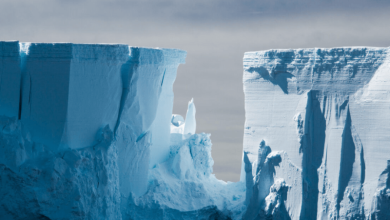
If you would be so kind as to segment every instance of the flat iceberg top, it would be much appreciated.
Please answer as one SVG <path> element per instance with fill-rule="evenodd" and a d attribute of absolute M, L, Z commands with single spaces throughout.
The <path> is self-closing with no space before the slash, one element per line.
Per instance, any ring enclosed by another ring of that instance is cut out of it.
<path fill-rule="evenodd" d="M 273 49 L 254 51 L 248 51 L 244 53 L 247 54 L 255 53 L 272 52 L 289 52 L 293 51 L 310 50 L 329 50 L 327 51 L 333 50 L 337 50 L 341 49 L 345 50 L 364 49 L 374 49 L 374 50 L 390 48 L 388 47 L 380 47 L 362 46 L 355 46 L 349 47 L 345 46 L 347 47 L 332 47 L 328 48 L 324 47 L 305 48 L 301 48 L 291 49 L 293 48 L 285 49 Z"/>
<path fill-rule="evenodd" d="M 94 61 L 105 61 L 103 62 L 113 61 L 126 62 L 129 56 L 140 55 L 142 56 L 138 56 L 139 62 L 151 61 L 150 57 L 161 57 L 156 61 L 161 62 L 173 62 L 184 63 L 185 61 L 186 52 L 178 49 L 154 48 L 135 47 L 123 44 L 84 44 L 62 43 L 27 43 L 20 43 L 20 51 L 29 55 L 29 59 L 46 59 L 50 58 L 57 59 L 69 59 L 87 61 L 89 60 Z"/>
<path fill-rule="evenodd" d="M 390 48 L 366 47 L 343 47 L 339 48 L 325 48 L 291 49 L 269 50 L 254 52 L 246 52 L 243 59 L 245 72 L 243 82 L 253 82 L 262 79 L 280 86 L 284 93 L 299 93 L 305 90 L 315 89 L 327 92 L 340 92 L 346 94 L 350 94 L 355 92 L 370 80 L 379 66 L 389 61 L 388 57 Z"/>
<path fill-rule="evenodd" d="M 19 45 L 18 47 L 19 42 L 17 41 L 0 41 L 0 58 L 19 58 Z"/>
<path fill-rule="evenodd" d="M 246 52 L 243 59 L 244 69 L 261 66 L 265 64 L 274 66 L 276 71 L 282 71 L 292 67 L 292 65 L 299 66 L 318 64 L 329 64 L 333 63 L 340 64 L 350 64 L 358 62 L 373 63 L 373 62 L 383 60 L 385 56 L 390 51 L 390 47 L 341 47 L 337 48 L 317 48 L 295 49 L 274 49 L 259 51 Z"/>

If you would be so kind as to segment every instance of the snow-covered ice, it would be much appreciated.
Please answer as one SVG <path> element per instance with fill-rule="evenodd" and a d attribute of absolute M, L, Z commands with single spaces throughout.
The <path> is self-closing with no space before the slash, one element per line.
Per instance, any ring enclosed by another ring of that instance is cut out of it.
<path fill-rule="evenodd" d="M 375 220 L 390 219 L 390 157 L 390 135 L 390 48 L 351 48 L 272 50 L 246 53 L 244 57 L 244 84 L 246 116 L 241 181 L 235 183 L 219 180 L 214 176 L 210 134 L 196 133 L 196 112 L 194 100 L 190 100 L 185 118 L 172 113 L 173 103 L 173 86 L 178 66 L 185 62 L 186 52 L 174 49 L 142 48 L 118 44 L 24 43 L 16 41 L 0 42 L 0 189 L 0 219 L 246 219 L 302 220 L 323 219 L 368 219 Z"/>

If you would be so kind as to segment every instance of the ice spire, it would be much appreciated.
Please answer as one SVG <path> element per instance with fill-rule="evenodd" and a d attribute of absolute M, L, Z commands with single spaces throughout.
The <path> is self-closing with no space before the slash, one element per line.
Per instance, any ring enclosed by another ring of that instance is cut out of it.
<path fill-rule="evenodd" d="M 188 107 L 185 121 L 184 134 L 195 134 L 196 128 L 196 120 L 195 118 L 196 110 L 195 106 L 193 102 L 193 97 L 189 103 L 188 102 Z"/>

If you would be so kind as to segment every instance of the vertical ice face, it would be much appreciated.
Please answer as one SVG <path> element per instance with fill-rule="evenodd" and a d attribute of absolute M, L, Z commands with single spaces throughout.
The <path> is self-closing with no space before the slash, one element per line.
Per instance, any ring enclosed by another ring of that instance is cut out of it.
<path fill-rule="evenodd" d="M 362 48 L 303 49 L 293 50 L 274 50 L 246 53 L 244 57 L 244 83 L 246 118 L 244 138 L 244 155 L 242 181 L 254 178 L 252 169 L 247 169 L 248 165 L 258 163 L 259 144 L 263 138 L 273 151 L 285 151 L 280 167 L 276 169 L 274 178 L 283 178 L 290 187 L 285 203 L 291 219 L 326 219 L 332 216 L 338 218 L 363 218 L 373 212 L 371 206 L 377 189 L 378 179 L 385 168 L 390 154 L 390 149 L 386 146 L 390 142 L 388 121 L 390 116 L 387 112 L 390 101 L 390 48 Z"/>
<path fill-rule="evenodd" d="M 0 215 L 6 218 L 95 219 L 121 219 L 122 214 L 127 212 L 126 207 L 129 197 L 145 194 L 148 184 L 149 167 L 166 160 L 170 152 L 170 130 L 173 102 L 172 88 L 178 66 L 185 61 L 186 51 L 171 49 L 158 49 L 131 47 L 127 45 L 99 45 L 93 44 L 0 42 L 0 124 L 3 128 L 0 134 L 0 192 L 1 198 Z"/>
<path fill-rule="evenodd" d="M 33 141 L 47 145 L 54 152 L 68 148 L 77 149 L 96 145 L 98 141 L 96 136 L 97 132 L 107 126 L 116 133 L 116 144 L 119 155 L 118 160 L 121 192 L 127 197 L 129 193 L 142 194 L 146 189 L 146 182 L 148 174 L 148 168 L 166 159 L 169 155 L 170 125 L 173 103 L 173 95 L 172 88 L 178 65 L 184 63 L 186 52 L 172 49 L 157 49 L 130 47 L 126 45 L 93 45 L 62 43 L 55 44 L 39 43 L 26 44 L 22 43 L 20 47 L 21 51 L 23 75 L 22 84 L 21 120 L 31 135 Z"/>
<path fill-rule="evenodd" d="M 21 72 L 20 65 L 21 60 L 19 54 L 19 41 L 0 41 L 0 115 L 11 117 L 18 117 L 19 111 L 20 87 Z"/>
<path fill-rule="evenodd" d="M 68 148 L 76 149 L 91 146 L 97 143 L 95 135 L 101 129 L 107 125 L 113 130 L 117 121 L 122 90 L 121 68 L 128 58 L 128 47 L 124 45 L 81 45 L 65 43 L 56 44 L 34 43 L 28 47 L 28 53 L 25 58 L 25 69 L 23 75 L 23 92 L 21 119 L 32 135 L 33 140 L 48 146 L 54 151 L 60 148 Z"/>
<path fill-rule="evenodd" d="M 149 166 L 157 163 L 169 154 L 170 128 L 170 122 L 172 113 L 173 99 L 172 85 L 176 75 L 176 69 L 179 64 L 184 62 L 186 54 L 184 51 L 171 49 L 130 48 L 131 55 L 129 59 L 122 68 L 123 85 L 123 89 L 117 126 L 115 127 L 116 132 L 119 157 L 118 158 L 120 177 L 120 187 L 121 193 L 126 199 L 131 193 L 137 196 L 141 195 L 146 192 Z M 156 138 L 164 136 L 161 140 Z"/>
<path fill-rule="evenodd" d="M 157 112 L 152 129 L 153 134 L 152 137 L 152 141 L 153 143 L 151 153 L 150 167 L 162 162 L 168 158 L 170 151 L 170 123 L 172 114 L 174 97 L 173 90 L 173 85 L 176 78 L 177 69 L 179 65 L 185 62 L 186 53 L 184 51 L 178 50 L 162 49 L 163 57 L 163 64 L 160 68 L 164 71 L 161 82 L 161 93 L 158 102 Z"/>

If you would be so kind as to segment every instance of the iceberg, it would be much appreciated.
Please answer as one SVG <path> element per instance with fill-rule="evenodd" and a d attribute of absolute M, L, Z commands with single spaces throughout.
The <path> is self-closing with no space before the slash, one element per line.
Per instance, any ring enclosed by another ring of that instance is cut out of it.
<path fill-rule="evenodd" d="M 322 48 L 287 50 L 272 50 L 244 53 L 244 83 L 246 118 L 244 137 L 244 150 L 241 180 L 246 181 L 247 191 L 251 191 L 246 219 L 254 219 L 258 216 L 266 216 L 270 193 L 269 187 L 282 179 L 284 186 L 288 186 L 282 200 L 288 216 L 281 219 L 390 219 L 388 203 L 384 201 L 390 190 L 384 182 L 387 177 L 390 150 L 387 146 L 390 141 L 388 121 L 390 116 L 386 109 L 389 109 L 390 75 L 390 48 L 381 48 L 357 47 L 353 48 L 336 48 L 326 49 Z M 277 166 L 269 168 L 266 162 L 274 152 L 280 154 L 281 160 Z M 265 168 L 272 171 L 274 176 L 261 176 Z M 263 145 L 269 146 L 265 152 Z"/>
<path fill-rule="evenodd" d="M 246 115 L 241 180 L 235 183 L 218 180 L 213 173 L 212 145 L 210 134 L 196 133 L 196 110 L 194 100 L 189 101 L 186 117 L 173 114 L 173 86 L 178 66 L 185 63 L 186 52 L 178 49 L 145 48 L 116 44 L 25 43 L 14 41 L 0 41 L 0 48 L 0 180 L 0 219 L 246 219 L 302 220 L 321 219 L 389 219 L 390 173 L 389 151 L 387 147 L 390 116 L 387 112 L 390 107 L 390 48 L 351 48 L 272 50 L 244 53 L 244 86 Z"/>
<path fill-rule="evenodd" d="M 1 123 L 4 129 L 1 133 L 1 201 L 0 215 L 7 219 L 35 218 L 40 219 L 122 219 L 121 207 L 132 194 L 139 195 L 145 193 L 148 185 L 149 167 L 168 158 L 170 151 L 170 122 L 173 104 L 172 86 L 176 76 L 176 70 L 179 64 L 184 63 L 186 52 L 174 49 L 146 48 L 131 47 L 127 45 L 109 45 L 58 43 L 24 43 L 16 42 L 1 42 L 1 86 L 0 101 Z M 153 138 L 164 137 L 154 144 Z"/>

